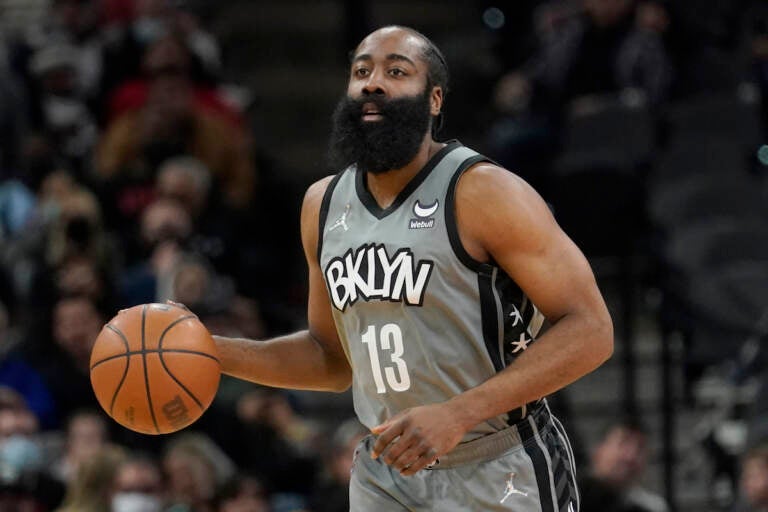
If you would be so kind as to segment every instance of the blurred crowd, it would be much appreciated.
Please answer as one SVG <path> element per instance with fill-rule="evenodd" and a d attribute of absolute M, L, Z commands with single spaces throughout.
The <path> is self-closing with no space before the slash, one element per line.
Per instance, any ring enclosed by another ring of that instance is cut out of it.
<path fill-rule="evenodd" d="M 355 445 L 366 432 L 354 419 L 315 420 L 300 396 L 225 379 L 214 405 L 191 430 L 167 437 L 140 436 L 120 428 L 102 413 L 91 390 L 88 372 L 90 349 L 103 324 L 120 308 L 170 299 L 188 305 L 215 334 L 258 338 L 303 326 L 303 267 L 297 245 L 298 203 L 293 192 L 278 188 L 269 155 L 254 142 L 248 96 L 226 81 L 227 64 L 218 37 L 207 26 L 203 2 L 160 0 L 0 0 L 0 510 L 49 511 L 329 512 L 347 510 L 347 486 Z M 686 2 L 658 0 L 527 0 L 504 6 L 477 0 L 477 24 L 495 41 L 485 57 L 494 64 L 475 76 L 473 63 L 459 62 L 448 106 L 447 136 L 477 140 L 479 148 L 535 185 L 588 256 L 617 256 L 626 283 L 662 290 L 659 314 L 665 333 L 681 335 L 685 349 L 682 358 L 690 387 L 722 360 L 732 361 L 727 382 L 736 385 L 765 373 L 760 347 L 768 329 L 756 320 L 766 311 L 762 284 L 768 282 L 765 199 L 768 146 L 760 149 L 768 122 L 768 14 L 762 2 L 749 0 Z M 585 489 L 596 510 L 667 510 L 663 499 L 637 487 L 648 457 L 645 429 L 626 421 L 608 432 L 585 468 Z M 753 434 L 732 456 L 738 467 L 729 473 L 739 510 L 765 510 L 768 504 L 768 465 L 761 428 L 766 418 L 758 411 L 742 415 Z M 737 243 L 734 233 L 742 234 L 746 247 L 728 260 L 716 248 Z M 711 298 L 749 293 L 750 302 L 721 305 Z M 705 261 L 689 249 L 705 237 L 713 256 Z M 366 20 L 364 2 L 346 2 L 345 7 Z M 707 296 L 696 295 L 706 277 Z"/>
<path fill-rule="evenodd" d="M 494 2 L 483 2 L 484 21 L 498 30 L 496 69 L 483 89 L 490 101 L 480 120 L 488 127 L 483 138 L 487 153 L 534 184 L 551 206 L 560 223 L 596 265 L 599 280 L 609 284 L 619 352 L 626 374 L 633 378 L 632 340 L 637 337 L 636 314 L 640 306 L 658 322 L 661 339 L 682 371 L 682 389 L 662 387 L 662 415 L 674 415 L 684 411 L 704 411 L 688 437 L 673 439 L 675 450 L 706 453 L 706 458 L 670 455 L 685 468 L 680 474 L 696 474 L 700 503 L 712 510 L 768 510 L 768 473 L 765 461 L 768 415 L 761 399 L 768 385 L 765 349 L 768 338 L 768 159 L 768 4 L 762 1 L 562 0 L 518 2 L 503 11 L 508 21 L 500 26 Z M 589 510 L 667 510 L 664 501 L 637 489 L 647 453 L 646 435 L 635 419 L 643 416 L 635 388 L 625 389 L 624 409 L 632 419 L 605 434 L 584 473 L 584 498 Z"/>
<path fill-rule="evenodd" d="M 220 45 L 189 3 L 164 0 L 6 0 L 0 8 L 0 286 L 0 510 L 143 511 L 259 511 L 332 510 L 333 494 L 346 487 L 353 441 L 361 436 L 355 422 L 322 425 L 300 416 L 297 398 L 231 380 L 222 382 L 220 397 L 194 431 L 164 438 L 137 435 L 117 426 L 101 412 L 88 381 L 90 349 L 103 324 L 121 308 L 143 303 L 176 300 L 193 308 L 213 333 L 258 338 L 296 326 L 302 276 L 294 271 L 296 205 L 276 197 L 249 129 L 248 108 L 237 88 L 224 83 Z M 284 215 L 285 230 L 273 221 Z"/>

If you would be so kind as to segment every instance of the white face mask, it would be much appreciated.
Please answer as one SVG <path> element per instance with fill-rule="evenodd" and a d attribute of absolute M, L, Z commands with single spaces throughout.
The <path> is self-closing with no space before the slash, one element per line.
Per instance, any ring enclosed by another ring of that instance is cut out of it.
<path fill-rule="evenodd" d="M 160 512 L 162 507 L 160 499 L 156 496 L 135 492 L 127 492 L 125 493 L 118 493 L 113 496 L 111 503 L 111 512 Z"/>

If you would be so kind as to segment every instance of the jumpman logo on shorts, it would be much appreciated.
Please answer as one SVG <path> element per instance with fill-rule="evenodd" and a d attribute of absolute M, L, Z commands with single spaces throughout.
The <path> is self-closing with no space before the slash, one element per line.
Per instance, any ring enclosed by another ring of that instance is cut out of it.
<path fill-rule="evenodd" d="M 505 500 L 514 494 L 521 495 L 527 497 L 528 494 L 519 490 L 515 488 L 513 480 L 516 474 L 514 472 L 510 473 L 508 479 L 506 483 L 506 488 L 505 493 L 499 503 L 504 503 Z"/>
<path fill-rule="evenodd" d="M 331 225 L 328 229 L 329 232 L 339 227 L 342 227 L 344 231 L 348 231 L 349 228 L 346 222 L 347 216 L 350 210 L 351 205 L 347 204 L 343 213 L 340 218 L 335 221 L 333 225 Z"/>

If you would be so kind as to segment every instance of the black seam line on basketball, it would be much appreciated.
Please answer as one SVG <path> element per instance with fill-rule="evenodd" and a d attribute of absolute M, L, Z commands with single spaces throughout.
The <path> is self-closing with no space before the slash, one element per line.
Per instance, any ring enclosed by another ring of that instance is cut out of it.
<path fill-rule="evenodd" d="M 168 325 L 163 331 L 160 336 L 158 340 L 158 349 L 162 351 L 162 343 L 165 336 L 170 329 L 176 325 L 183 321 L 191 318 L 195 318 L 195 315 L 185 315 L 175 320 Z"/>
<path fill-rule="evenodd" d="M 206 357 L 220 363 L 219 359 L 207 353 L 197 351 L 182 349 L 163 349 L 162 351 L 157 349 L 148 349 L 146 350 L 131 351 L 106 357 L 103 359 L 93 364 L 90 368 L 91 370 L 104 363 L 123 357 L 130 357 L 130 356 L 164 352 L 162 353 L 180 353 L 196 355 Z"/>
<path fill-rule="evenodd" d="M 179 318 L 167 326 L 161 334 L 158 341 L 158 357 L 163 367 L 167 373 L 195 402 L 202 411 L 205 409 L 201 401 L 173 374 L 167 366 L 163 358 L 162 344 L 165 336 L 172 327 L 185 320 L 190 318 L 194 318 L 194 315 L 188 315 Z"/>
<path fill-rule="evenodd" d="M 151 394 L 149 386 L 148 369 L 147 364 L 145 339 L 146 337 L 145 329 L 147 305 L 144 305 L 142 309 L 141 336 L 141 351 L 144 370 L 145 384 L 145 388 L 147 396 L 147 402 L 149 406 L 151 416 L 156 430 L 159 435 L 160 431 L 155 414 L 152 402 Z"/>
<path fill-rule="evenodd" d="M 129 369 L 130 363 L 130 356 L 127 360 L 125 368 L 123 374 L 117 387 L 114 393 L 110 404 L 109 411 L 110 416 L 113 416 L 113 411 L 115 402 L 118 395 L 123 385 L 127 375 Z M 107 323 L 106 327 L 116 333 L 120 337 L 123 342 L 125 346 L 126 354 L 129 352 L 129 343 L 127 339 L 123 333 L 117 328 Z"/>
<path fill-rule="evenodd" d="M 205 411 L 205 408 L 200 400 L 175 376 L 167 366 L 163 358 L 163 353 L 161 350 L 158 355 L 160 362 L 167 373 L 177 384 L 180 387 L 188 394 L 193 401 L 197 404 L 201 411 Z"/>

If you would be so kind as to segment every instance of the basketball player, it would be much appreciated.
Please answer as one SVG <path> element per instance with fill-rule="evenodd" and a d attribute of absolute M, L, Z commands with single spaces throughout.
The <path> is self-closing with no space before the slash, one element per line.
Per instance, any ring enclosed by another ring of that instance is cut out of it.
<path fill-rule="evenodd" d="M 302 240 L 309 268 L 308 330 L 266 341 L 216 337 L 225 373 L 267 385 L 289 388 L 341 391 L 352 385 L 355 411 L 371 432 L 359 445 L 349 490 L 352 511 L 498 510 L 576 512 L 579 507 L 571 450 L 561 424 L 551 415 L 544 397 L 600 366 L 612 353 L 612 322 L 584 255 L 559 228 L 542 199 L 522 180 L 456 141 L 438 142 L 432 138 L 433 124 L 441 112 L 447 88 L 447 69 L 443 56 L 430 40 L 410 28 L 391 26 L 372 32 L 353 53 L 347 92 L 336 109 L 330 153 L 340 172 L 311 186 L 305 195 L 301 218 Z M 545 317 L 553 325 L 536 339 Z"/>

